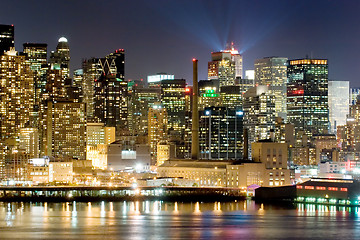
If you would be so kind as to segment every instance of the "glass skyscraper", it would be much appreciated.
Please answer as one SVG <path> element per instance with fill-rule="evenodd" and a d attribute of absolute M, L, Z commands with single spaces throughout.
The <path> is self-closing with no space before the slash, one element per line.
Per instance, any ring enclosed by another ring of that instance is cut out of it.
<path fill-rule="evenodd" d="M 259 85 L 265 85 L 269 86 L 269 92 L 274 95 L 275 99 L 275 108 L 276 116 L 282 118 L 286 121 L 286 94 L 287 72 L 287 58 L 275 57 L 266 57 L 268 58 L 258 59 L 255 62 L 255 83 Z"/>
<path fill-rule="evenodd" d="M 301 59 L 297 60 L 289 60 L 287 72 L 288 79 L 287 90 L 287 119 L 289 123 L 293 123 L 295 128 L 295 132 L 304 131 L 306 135 L 311 136 L 315 134 L 323 134 L 328 132 L 329 126 L 328 90 L 328 64 L 326 59 Z"/>

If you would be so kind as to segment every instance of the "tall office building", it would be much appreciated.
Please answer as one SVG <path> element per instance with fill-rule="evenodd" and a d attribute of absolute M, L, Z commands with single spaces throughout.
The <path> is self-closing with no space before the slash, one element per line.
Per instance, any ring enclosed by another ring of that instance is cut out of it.
<path fill-rule="evenodd" d="M 295 132 L 304 131 L 306 135 L 311 136 L 315 134 L 323 134 L 328 132 L 329 126 L 328 92 L 328 64 L 326 59 L 301 59 L 297 60 L 289 60 L 287 74 L 288 78 L 287 93 L 287 121 L 294 124 Z"/>
<path fill-rule="evenodd" d="M 241 91 L 241 87 L 238 85 L 234 86 L 225 86 L 221 88 L 220 99 L 221 97 L 221 106 L 226 107 L 233 109 L 242 109 L 243 107 L 243 94 Z"/>
<path fill-rule="evenodd" d="M 40 106 L 42 95 L 45 91 L 46 81 L 47 59 L 47 44 L 41 43 L 23 43 L 23 52 L 26 58 L 30 65 L 30 69 L 34 72 L 35 77 L 34 81 L 35 105 L 35 112 L 37 112 Z"/>
<path fill-rule="evenodd" d="M 77 103 L 69 101 L 48 101 L 47 104 L 46 123 L 44 126 L 44 135 L 43 149 L 44 155 L 55 157 L 62 157 L 66 158 L 84 160 L 86 156 L 86 126 L 85 105 L 82 103 Z"/>
<path fill-rule="evenodd" d="M 65 87 L 66 83 L 66 78 L 63 77 L 62 72 L 61 70 L 52 69 L 48 69 L 46 72 L 46 81 L 45 90 L 41 95 L 41 101 L 39 102 L 51 99 L 57 99 L 57 100 L 61 99 L 63 100 L 67 98 L 67 92 Z M 46 107 L 46 103 L 45 103 L 43 104 L 42 104 L 41 108 Z"/>
<path fill-rule="evenodd" d="M 0 179 L 4 177 L 5 160 L 6 156 L 13 156 L 11 153 L 12 149 L 16 149 L 18 146 L 18 142 L 20 131 L 19 130 L 29 125 L 33 118 L 34 100 L 34 75 L 30 68 L 29 63 L 25 60 L 25 56 L 18 56 L 16 51 L 12 48 L 0 56 L 0 89 L 1 87 L 0 96 L 0 175 Z"/>
<path fill-rule="evenodd" d="M 244 95 L 243 107 L 244 115 L 244 129 L 247 129 L 248 134 L 248 138 L 249 156 L 251 156 L 251 143 L 270 138 L 270 132 L 275 126 L 275 98 L 269 91 L 268 86 L 261 85 L 252 88 L 247 91 Z"/>
<path fill-rule="evenodd" d="M 12 25 L 6 25 L 0 24 L 0 55 L 3 55 L 4 53 L 4 52 L 8 51 L 12 48 L 14 47 L 14 26 Z"/>
<path fill-rule="evenodd" d="M 199 136 L 200 144 L 200 153 L 202 159 L 226 160 L 235 159 L 241 159 L 243 155 L 243 111 L 224 107 L 208 107 L 201 111 Z"/>
<path fill-rule="evenodd" d="M 350 92 L 349 97 L 350 105 L 355 105 L 358 99 L 358 97 L 360 94 L 360 88 L 350 88 Z"/>
<path fill-rule="evenodd" d="M 286 105 L 287 87 L 286 82 L 287 84 L 287 58 L 273 57 L 266 57 L 268 58 L 259 59 L 255 60 L 255 84 L 261 85 L 265 85 L 269 86 L 269 92 L 274 95 L 275 99 L 275 111 L 277 117 L 281 117 L 286 120 Z"/>
<path fill-rule="evenodd" d="M 61 70 L 62 76 L 64 78 L 68 78 L 70 75 L 70 64 L 69 66 L 70 58 L 70 51 L 68 41 L 65 37 L 61 37 L 58 41 L 57 48 L 56 46 L 56 51 L 52 51 L 50 54 L 50 60 L 51 68 L 57 70 Z"/>
<path fill-rule="evenodd" d="M 125 74 L 124 70 L 125 64 L 125 53 L 123 49 L 119 49 L 103 58 L 91 58 L 83 61 L 82 70 L 83 68 L 83 78 L 82 85 L 84 100 L 82 101 L 86 104 L 87 114 L 87 119 L 90 121 L 95 121 L 99 119 L 99 110 L 107 112 L 107 110 L 102 108 L 97 105 L 95 108 L 95 104 L 99 104 L 95 99 L 99 98 L 99 94 L 101 94 L 101 89 L 99 89 L 99 82 L 101 82 L 108 77 L 118 79 L 117 81 L 122 83 L 119 85 L 124 85 L 125 81 Z M 116 95 L 116 92 L 111 92 L 110 94 Z M 128 101 L 126 94 L 126 102 Z M 125 105 L 127 108 L 127 103 Z"/>
<path fill-rule="evenodd" d="M 128 124 L 127 113 L 128 115 L 128 108 L 127 83 L 123 79 L 117 78 L 113 75 L 102 75 L 99 79 L 95 81 L 94 102 L 94 117 L 96 122 L 100 122 L 105 124 L 105 126 L 112 127 L 116 127 L 116 132 L 120 133 L 127 130 Z"/>
<path fill-rule="evenodd" d="M 146 88 L 134 86 L 132 90 L 131 97 L 131 103 L 129 108 L 132 108 L 131 113 L 132 131 L 133 135 L 146 135 L 148 126 L 148 114 L 149 108 L 153 106 L 155 103 L 160 102 L 161 94 L 161 88 Z"/>
<path fill-rule="evenodd" d="M 43 43 L 24 43 L 23 46 L 23 52 L 26 56 L 26 60 L 29 61 L 31 70 L 35 72 L 39 75 L 44 74 L 44 71 L 42 70 L 42 66 L 47 64 L 47 44 Z"/>
<path fill-rule="evenodd" d="M 228 49 L 217 52 L 212 52 L 212 61 L 208 63 L 208 80 L 219 80 L 219 87 L 226 86 L 233 86 L 237 77 L 242 79 L 242 57 L 232 44 Z"/>
<path fill-rule="evenodd" d="M 168 130 L 177 135 L 183 134 L 185 130 L 185 97 L 186 79 L 175 79 L 173 80 L 161 80 L 161 102 L 164 108 L 166 109 L 168 117 Z"/>
<path fill-rule="evenodd" d="M 157 157 L 157 146 L 160 141 L 167 140 L 168 122 L 168 114 L 166 109 L 160 104 L 155 104 L 155 105 L 150 108 L 149 107 L 148 118 L 148 144 L 150 145 L 151 157 L 152 162 L 151 165 L 155 165 L 155 164 Z"/>
<path fill-rule="evenodd" d="M 349 113 L 349 81 L 328 81 L 328 98 L 329 110 L 330 130 L 332 133 L 336 133 L 336 129 L 338 125 L 345 125 L 347 116 Z"/>
<path fill-rule="evenodd" d="M 94 119 L 94 98 L 95 84 L 97 79 L 102 75 L 104 70 L 102 66 L 102 63 L 99 58 L 89 58 L 91 59 L 84 60 L 82 66 L 83 72 L 83 76 L 82 87 L 84 96 L 84 100 L 83 100 L 86 105 L 87 117 L 88 120 L 91 121 Z"/>
<path fill-rule="evenodd" d="M 199 110 L 203 110 L 207 107 L 220 106 L 221 104 L 220 92 L 219 85 L 217 80 L 201 80 L 198 82 L 199 96 Z"/>
<path fill-rule="evenodd" d="M 125 80 L 125 53 L 124 49 L 120 49 L 116 50 L 105 57 L 108 61 L 108 63 L 113 63 L 115 67 L 115 72 L 114 70 L 115 77 L 120 79 Z"/>
<path fill-rule="evenodd" d="M 0 139 L 3 140 L 15 137 L 17 139 L 20 129 L 25 127 L 30 121 L 33 115 L 34 99 L 34 75 L 30 68 L 30 64 L 25 60 L 25 56 L 18 56 L 14 49 L 0 56 L 0 77 L 1 81 L 0 84 L 1 88 L 0 95 L 0 112 L 1 116 Z"/>

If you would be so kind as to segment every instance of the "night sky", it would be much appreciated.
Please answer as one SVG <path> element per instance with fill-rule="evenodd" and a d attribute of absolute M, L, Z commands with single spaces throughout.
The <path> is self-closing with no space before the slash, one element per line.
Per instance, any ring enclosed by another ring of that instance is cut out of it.
<path fill-rule="evenodd" d="M 22 43 L 27 42 L 36 42 L 47 43 L 49 51 L 55 49 L 59 37 L 64 36 L 68 39 L 70 46 L 72 70 L 80 68 L 82 59 L 92 57 L 103 57 L 116 49 L 123 48 L 126 52 L 126 79 L 139 79 L 158 72 L 166 72 L 178 78 L 184 78 L 191 82 L 192 74 L 192 57 L 199 58 L 199 79 L 207 79 L 207 63 L 210 59 L 212 51 L 223 49 L 226 43 L 233 41 L 244 56 L 244 69 L 253 69 L 254 59 L 270 56 L 278 56 L 292 58 L 302 58 L 308 56 L 329 59 L 329 78 L 335 80 L 350 80 L 352 86 L 360 86 L 359 68 L 360 58 L 360 0 L 328 0 L 293 1 L 253 0 L 249 1 L 203 0 L 151 0 L 137 1 L 104 0 L 100 1 L 84 0 L 51 1 L 45 0 L 19 0 L 5 1 L 1 0 L 0 24 L 15 24 L 15 43 L 17 51 L 22 51 Z"/>

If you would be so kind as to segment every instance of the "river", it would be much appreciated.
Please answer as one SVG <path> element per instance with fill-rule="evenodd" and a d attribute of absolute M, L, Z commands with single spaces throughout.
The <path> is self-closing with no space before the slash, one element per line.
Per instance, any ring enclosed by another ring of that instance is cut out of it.
<path fill-rule="evenodd" d="M 127 202 L 108 202 L 86 203 L 75 202 L 61 203 L 8 203 L 0 202 L 0 239 L 125 239 L 129 240 L 134 239 L 220 239 L 224 240 L 229 239 L 360 239 L 360 209 L 355 207 L 351 208 L 306 204 L 299 204 L 291 206 L 282 207 L 266 204 L 257 204 L 253 201 L 245 201 L 202 203 L 173 203 L 157 201 Z"/>

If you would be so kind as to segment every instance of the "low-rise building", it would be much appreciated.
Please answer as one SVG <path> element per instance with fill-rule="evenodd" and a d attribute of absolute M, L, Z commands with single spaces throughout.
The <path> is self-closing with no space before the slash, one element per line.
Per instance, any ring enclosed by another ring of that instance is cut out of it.
<path fill-rule="evenodd" d="M 49 165 L 49 182 L 52 183 L 71 183 L 73 180 L 73 163 L 72 161 L 64 162 L 60 161 L 62 162 L 50 162 Z"/>

